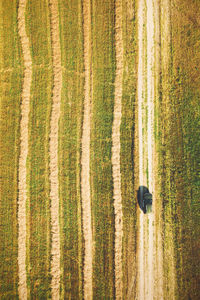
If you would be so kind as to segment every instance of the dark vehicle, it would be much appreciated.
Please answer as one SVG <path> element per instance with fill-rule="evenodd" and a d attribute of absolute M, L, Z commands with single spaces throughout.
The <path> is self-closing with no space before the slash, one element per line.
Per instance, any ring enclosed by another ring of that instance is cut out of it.
<path fill-rule="evenodd" d="M 145 214 L 148 213 L 152 212 L 152 194 L 150 193 L 148 188 L 144 186 L 140 186 L 138 192 L 137 190 L 137 195 L 138 203 L 140 207 Z"/>

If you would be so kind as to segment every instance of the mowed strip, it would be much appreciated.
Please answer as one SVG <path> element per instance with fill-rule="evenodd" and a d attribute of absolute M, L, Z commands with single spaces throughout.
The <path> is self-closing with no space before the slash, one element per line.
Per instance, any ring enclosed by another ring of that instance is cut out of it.
<path fill-rule="evenodd" d="M 19 299 L 27 300 L 27 287 L 26 264 L 26 240 L 27 236 L 26 223 L 26 212 L 27 190 L 27 183 L 26 185 L 27 176 L 26 163 L 28 151 L 28 121 L 30 105 L 30 93 L 32 74 L 32 64 L 29 45 L 29 40 L 26 33 L 25 22 L 25 14 L 26 0 L 19 0 L 18 17 L 18 29 L 21 40 L 23 54 L 24 64 L 24 77 L 22 91 L 21 113 L 20 132 L 20 145 L 19 168 L 19 185 L 18 208 L 18 261 L 19 283 L 18 291 L 19 293 Z"/>
<path fill-rule="evenodd" d="M 112 158 L 113 180 L 113 195 L 114 199 L 115 221 L 115 287 L 116 299 L 122 299 L 122 260 L 122 249 L 123 227 L 122 201 L 121 190 L 121 182 L 120 159 L 120 130 L 122 111 L 122 106 L 121 102 L 122 98 L 122 91 L 123 69 L 123 50 L 122 27 L 122 0 L 117 0 L 115 3 L 115 31 L 116 61 L 116 75 L 115 82 L 114 117 L 112 131 Z"/>
<path fill-rule="evenodd" d="M 91 206 L 90 187 L 90 118 L 91 88 L 91 13 L 90 0 L 83 0 L 83 20 L 84 42 L 84 56 L 85 78 L 84 104 L 83 121 L 82 143 L 81 169 L 81 187 L 82 205 L 83 223 L 84 245 L 85 250 L 84 255 L 84 267 L 83 271 L 84 281 L 84 299 L 92 299 L 92 234 Z"/>
<path fill-rule="evenodd" d="M 52 104 L 52 108 L 50 124 L 50 188 L 51 210 L 51 237 L 52 245 L 51 253 L 52 257 L 51 264 L 51 273 L 52 279 L 51 283 L 52 295 L 52 299 L 59 299 L 60 287 L 60 237 L 59 214 L 59 192 L 58 169 L 58 125 L 60 114 L 61 91 L 62 85 L 61 53 L 60 47 L 59 32 L 59 27 L 58 4 L 56 0 L 50 0 L 49 5 L 50 3 L 51 27 L 52 56 L 53 68 L 53 81 Z"/>

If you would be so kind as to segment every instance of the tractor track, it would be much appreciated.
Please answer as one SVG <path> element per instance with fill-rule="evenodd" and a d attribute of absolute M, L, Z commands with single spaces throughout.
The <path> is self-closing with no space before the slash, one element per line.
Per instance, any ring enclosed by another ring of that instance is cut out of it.
<path fill-rule="evenodd" d="M 28 127 L 30 104 L 30 94 L 32 75 L 32 63 L 29 44 L 29 39 L 26 33 L 25 22 L 25 16 L 26 0 L 20 0 L 18 10 L 18 30 L 21 41 L 22 47 L 23 56 L 24 64 L 24 74 L 22 90 L 21 103 L 21 111 L 20 134 L 20 146 L 19 165 L 18 184 L 19 182 L 18 190 L 19 188 L 18 201 L 18 272 L 19 280 L 18 287 L 19 299 L 27 300 L 27 286 L 26 263 L 26 241 L 27 237 L 26 220 L 26 213 L 27 191 L 27 173 L 26 164 L 28 152 Z"/>

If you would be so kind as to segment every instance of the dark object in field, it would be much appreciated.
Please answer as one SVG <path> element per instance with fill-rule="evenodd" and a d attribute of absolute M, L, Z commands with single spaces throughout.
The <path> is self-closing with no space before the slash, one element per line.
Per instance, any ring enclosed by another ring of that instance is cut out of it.
<path fill-rule="evenodd" d="M 145 214 L 151 212 L 152 212 L 152 194 L 150 193 L 149 192 L 148 188 L 144 186 L 140 186 L 137 192 L 137 195 L 138 203 L 141 209 Z"/>

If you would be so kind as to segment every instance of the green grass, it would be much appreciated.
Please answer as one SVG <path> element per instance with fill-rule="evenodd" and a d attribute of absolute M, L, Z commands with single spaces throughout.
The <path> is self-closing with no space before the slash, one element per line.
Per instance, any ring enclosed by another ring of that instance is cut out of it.
<path fill-rule="evenodd" d="M 115 63 L 114 40 L 114 1 L 110 0 L 105 2 L 96 0 L 92 2 L 92 84 L 92 97 L 93 95 L 92 106 L 91 137 L 91 188 L 92 210 L 93 234 L 94 242 L 93 265 L 93 295 L 94 299 L 114 299 L 114 220 L 113 197 L 112 167 L 111 162 L 112 130 L 114 98 L 114 81 Z"/>
<path fill-rule="evenodd" d="M 29 145 L 27 171 L 28 181 L 27 219 L 27 272 L 28 292 L 30 299 L 48 299 L 50 296 L 50 285 L 51 281 L 50 270 L 50 200 L 49 191 L 50 187 L 49 178 L 49 143 L 50 121 L 51 105 L 52 83 L 51 49 L 50 38 L 50 23 L 48 7 L 46 1 L 35 0 L 27 2 L 26 19 L 27 32 L 30 40 L 30 44 L 33 68 L 32 73 L 32 79 L 30 105 L 29 124 Z"/>
<path fill-rule="evenodd" d="M 136 252 L 136 205 L 134 189 L 134 153 L 135 145 L 134 141 L 135 125 L 135 105 L 136 101 L 135 97 L 136 85 L 136 37 L 135 10 L 134 3 L 130 3 L 133 1 L 128 1 L 127 3 L 123 3 L 123 42 L 124 54 L 123 58 L 124 62 L 123 81 L 122 112 L 121 126 L 120 131 L 121 153 L 121 160 L 120 164 L 121 172 L 121 186 L 122 196 L 123 218 L 123 258 L 122 256 L 123 264 L 123 294 L 125 298 L 128 296 L 134 298 L 135 287 L 134 283 L 136 274 Z M 130 287 L 132 287 L 132 291 L 130 291 Z"/>
<path fill-rule="evenodd" d="M 84 90 L 83 63 L 83 39 L 82 16 L 81 0 L 69 1 L 59 0 L 60 24 L 61 48 L 63 72 L 63 83 L 61 107 L 61 114 L 59 126 L 59 171 L 60 193 L 60 211 L 61 217 L 60 221 L 61 231 L 61 299 L 83 299 L 83 241 L 81 225 L 81 209 L 80 186 L 80 165 L 81 145 L 82 123 L 82 117 Z"/>
<path fill-rule="evenodd" d="M 200 114 L 199 108 L 200 90 L 199 86 L 200 82 L 199 69 L 198 67 L 200 63 L 199 42 L 200 31 L 197 19 L 200 9 L 200 5 L 193 0 L 188 7 L 188 1 L 182 1 L 174 0 L 175 8 L 172 9 L 171 22 L 171 58 L 169 78 L 167 80 L 165 72 L 162 75 L 162 96 L 160 104 L 160 112 L 162 136 L 162 142 L 160 146 L 160 165 L 162 180 L 162 187 L 164 226 L 165 247 L 168 252 L 169 237 L 173 237 L 176 274 L 176 299 L 198 299 L 198 283 L 200 264 L 199 266 L 200 259 L 199 255 L 200 246 L 198 242 L 200 233 L 198 224 L 200 220 L 199 212 L 199 200 L 200 194 L 199 189 L 200 183 L 198 170 L 200 165 L 199 154 L 199 142 L 200 124 L 199 120 Z M 165 269 L 166 283 L 170 275 L 169 270 Z M 172 234 L 168 232 L 168 224 L 171 224 Z M 168 93 L 170 101 L 164 96 Z M 167 266 L 167 259 L 163 265 Z M 169 291 L 165 291 L 167 296 Z"/>
<path fill-rule="evenodd" d="M 21 49 L 19 38 L 17 31 L 17 5 L 18 1 L 5 1 L 0 4 L 0 78 L 0 99 L 0 112 L 1 116 L 0 121 L 0 203 L 0 262 L 0 299 L 17 299 L 18 295 L 17 285 L 18 281 L 17 244 L 17 221 L 18 173 L 19 145 L 19 139 L 20 101 L 20 97 L 22 86 Z"/>

